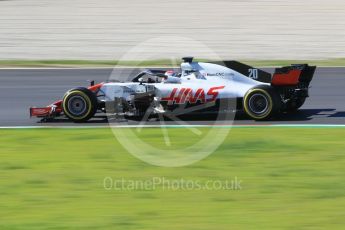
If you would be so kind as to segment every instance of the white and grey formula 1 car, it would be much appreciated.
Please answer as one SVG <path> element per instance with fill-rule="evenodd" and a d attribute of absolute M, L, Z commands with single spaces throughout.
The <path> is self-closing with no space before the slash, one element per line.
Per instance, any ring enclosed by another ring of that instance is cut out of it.
<path fill-rule="evenodd" d="M 139 74 L 130 82 L 113 82 L 94 84 L 87 88 L 80 87 L 69 90 L 62 99 L 44 108 L 30 108 L 30 115 L 46 119 L 64 115 L 75 122 L 85 122 L 92 118 L 98 112 L 124 116 L 128 119 L 148 118 L 147 113 L 151 116 L 174 114 L 181 114 L 185 111 L 192 114 L 225 113 L 235 110 L 242 110 L 253 120 L 266 120 L 280 113 L 297 111 L 303 104 L 308 96 L 309 85 L 313 77 L 316 67 L 305 64 L 293 65 L 276 69 L 273 75 L 262 70 L 234 61 L 227 61 L 216 63 L 210 63 L 194 62 L 192 57 L 183 58 L 180 71 L 152 70 L 147 70 Z M 236 102 L 236 108 L 220 108 L 222 103 L 229 105 L 228 101 Z"/>

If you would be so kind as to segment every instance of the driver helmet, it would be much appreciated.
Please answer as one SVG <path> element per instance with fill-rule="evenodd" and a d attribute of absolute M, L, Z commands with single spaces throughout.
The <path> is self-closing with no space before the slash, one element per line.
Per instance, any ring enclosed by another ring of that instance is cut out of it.
<path fill-rule="evenodd" d="M 165 72 L 165 74 L 166 78 L 171 77 L 175 77 L 176 76 L 176 72 L 173 70 L 169 70 Z"/>

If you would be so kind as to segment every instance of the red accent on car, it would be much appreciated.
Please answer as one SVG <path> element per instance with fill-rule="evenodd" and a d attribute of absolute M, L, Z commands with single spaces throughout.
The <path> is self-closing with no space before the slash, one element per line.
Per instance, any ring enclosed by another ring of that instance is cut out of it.
<path fill-rule="evenodd" d="M 195 94 L 195 100 L 197 103 L 198 99 L 201 103 L 205 103 L 205 93 L 203 89 L 198 89 Z"/>
<path fill-rule="evenodd" d="M 61 107 L 62 105 L 62 100 L 59 100 L 55 102 L 51 105 L 56 105 L 54 106 Z"/>
<path fill-rule="evenodd" d="M 55 102 L 51 105 L 56 106 L 55 110 L 55 114 L 56 112 L 58 114 L 63 112 L 62 104 L 62 100 L 60 100 Z"/>
<path fill-rule="evenodd" d="M 177 97 L 174 98 L 175 103 L 178 104 L 183 104 L 184 102 L 184 93 L 186 89 L 187 88 L 181 88 Z"/>
<path fill-rule="evenodd" d="M 211 102 L 215 101 L 219 93 L 218 90 L 223 89 L 226 87 L 224 86 L 220 86 L 218 87 L 214 87 L 210 88 L 207 94 L 208 95 L 213 97 L 208 99 L 207 98 L 207 102 Z"/>
<path fill-rule="evenodd" d="M 103 81 L 102 83 L 97 84 L 93 86 L 90 86 L 88 89 L 91 91 L 96 92 L 104 85 Z"/>
<path fill-rule="evenodd" d="M 164 97 L 160 100 L 164 101 L 167 101 L 169 105 L 176 103 L 177 104 L 183 104 L 187 102 L 191 103 L 189 104 L 194 104 L 198 102 L 203 103 L 208 102 L 212 102 L 216 100 L 219 94 L 218 90 L 225 88 L 225 86 L 219 86 L 217 87 L 213 87 L 208 90 L 206 94 L 203 88 L 200 88 L 196 90 L 195 94 L 194 94 L 192 89 L 190 88 L 185 88 L 177 89 L 179 88 L 174 88 L 168 97 Z M 206 99 L 206 95 L 211 96 L 211 98 Z"/>
<path fill-rule="evenodd" d="M 164 97 L 160 99 L 163 101 L 168 101 L 169 104 L 172 104 L 174 101 L 175 95 L 178 89 L 179 88 L 174 88 L 171 93 L 168 97 Z"/>
<path fill-rule="evenodd" d="M 50 115 L 53 108 L 54 107 L 46 107 L 44 108 L 30 108 L 30 117 L 46 117 Z"/>
<path fill-rule="evenodd" d="M 280 86 L 292 85 L 296 85 L 299 83 L 299 79 L 302 72 L 301 70 L 293 69 L 295 70 L 291 70 L 286 73 L 275 73 L 273 76 L 271 84 L 273 85 Z"/>
<path fill-rule="evenodd" d="M 30 108 L 30 117 L 49 117 L 53 115 L 59 114 L 63 112 L 62 105 L 62 100 L 59 100 L 48 106 L 47 107 L 37 108 L 34 107 Z"/>
<path fill-rule="evenodd" d="M 191 88 L 188 88 L 184 91 L 182 103 L 186 103 L 186 101 L 190 103 L 191 99 L 192 101 L 193 96 L 193 92 Z"/>

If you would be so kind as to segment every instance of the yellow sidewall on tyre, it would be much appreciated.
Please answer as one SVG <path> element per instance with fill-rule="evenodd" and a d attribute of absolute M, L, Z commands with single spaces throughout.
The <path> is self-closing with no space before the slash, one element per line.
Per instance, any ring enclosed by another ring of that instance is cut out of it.
<path fill-rule="evenodd" d="M 72 90 L 68 92 L 67 92 L 64 97 L 63 100 L 63 106 L 64 112 L 66 116 L 74 121 L 83 121 L 87 120 L 92 116 L 94 115 L 94 105 L 89 95 L 88 95 L 84 92 L 81 90 Z M 68 103 L 70 98 L 74 96 L 78 96 L 82 97 L 85 101 L 86 105 L 85 104 L 86 108 L 87 111 L 80 116 L 76 116 L 71 113 L 68 108 Z"/>
<path fill-rule="evenodd" d="M 247 114 L 252 118 L 256 120 L 263 120 L 269 118 L 272 114 L 273 110 L 273 106 L 274 106 L 272 97 L 269 92 L 268 92 L 264 89 L 256 88 L 254 89 L 250 89 L 252 90 L 248 91 L 244 98 L 244 109 Z M 257 115 L 250 110 L 248 105 L 250 97 L 256 93 L 258 93 L 263 95 L 267 98 L 268 104 L 268 108 L 266 112 L 265 112 L 261 115 Z"/>

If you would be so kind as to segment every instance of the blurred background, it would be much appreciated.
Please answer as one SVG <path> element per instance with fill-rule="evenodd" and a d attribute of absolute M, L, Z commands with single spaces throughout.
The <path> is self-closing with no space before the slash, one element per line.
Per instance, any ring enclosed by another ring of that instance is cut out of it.
<path fill-rule="evenodd" d="M 71 0 L 61 0 L 57 1 L 43 0 L 8 0 L 0 2 L 0 59 L 119 59 L 129 49 L 144 41 L 161 36 L 179 36 L 186 37 L 200 41 L 216 52 L 221 58 L 246 59 L 316 59 L 337 58 L 345 56 L 345 2 L 341 0 L 309 0 L 305 1 L 295 0 L 187 0 L 164 1 L 150 0 Z M 162 42 L 152 49 L 163 49 L 167 51 L 174 48 L 168 43 Z"/>

